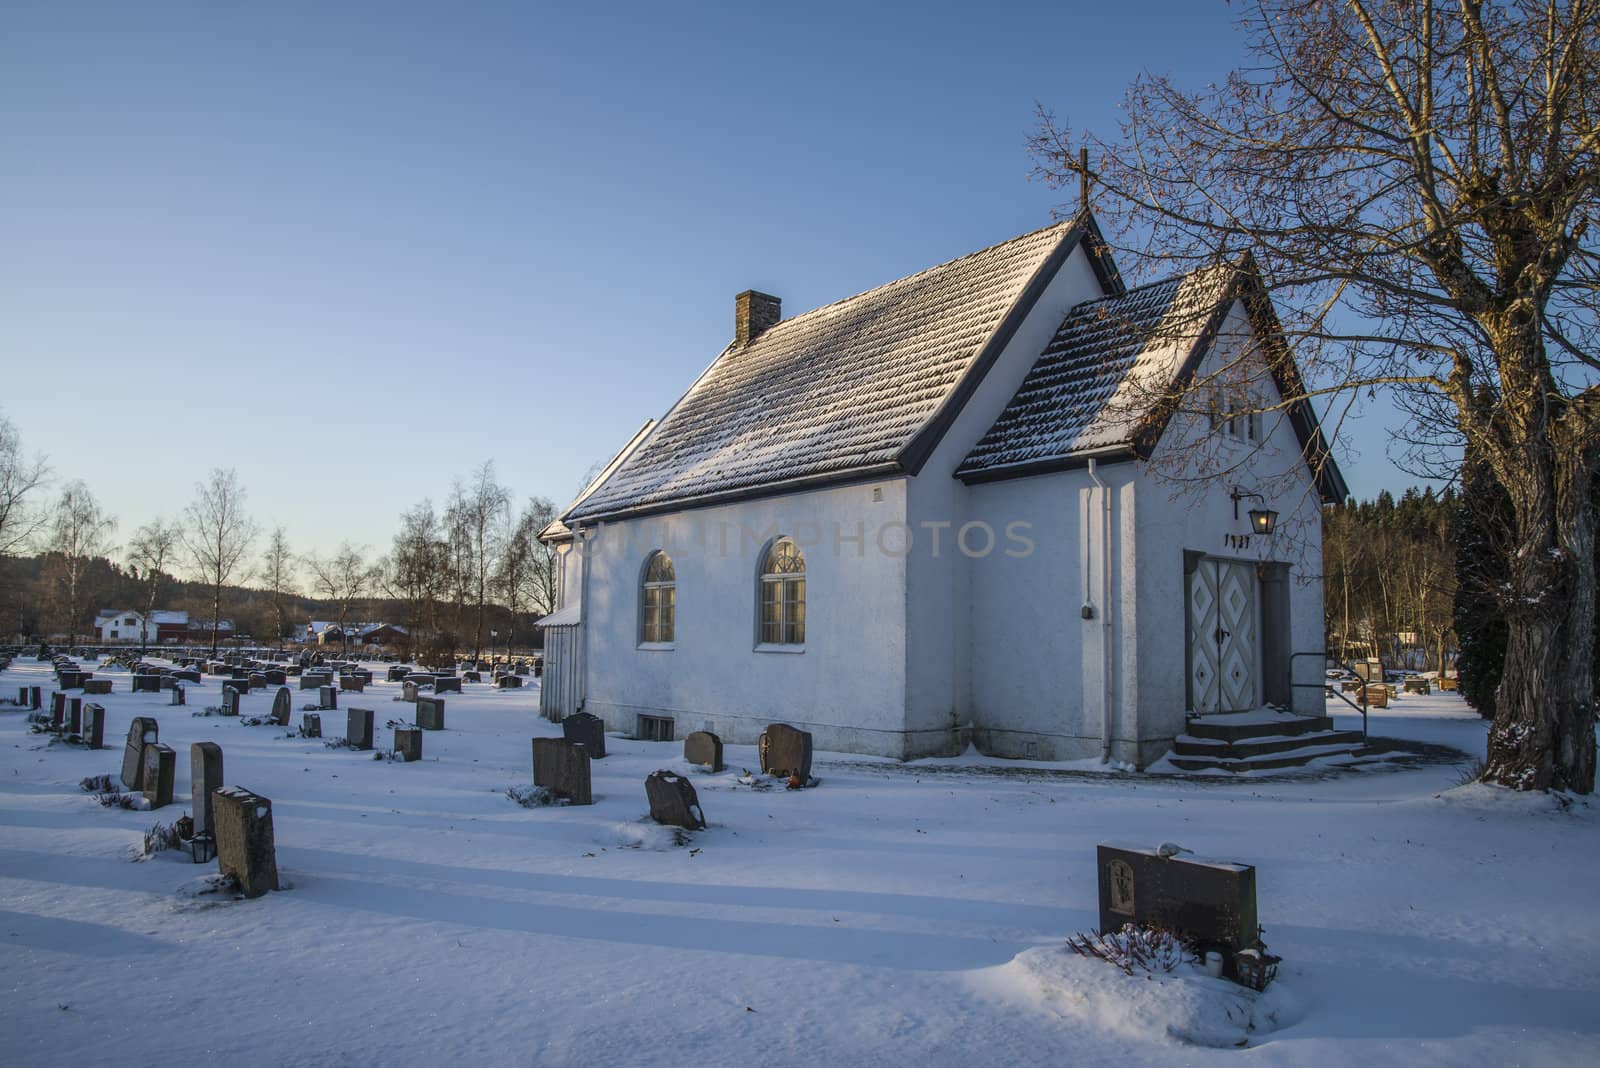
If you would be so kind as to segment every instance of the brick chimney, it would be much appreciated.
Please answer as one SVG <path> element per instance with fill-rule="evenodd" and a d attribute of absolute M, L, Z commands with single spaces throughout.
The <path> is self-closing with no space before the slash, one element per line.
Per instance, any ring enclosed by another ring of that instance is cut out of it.
<path fill-rule="evenodd" d="M 751 290 L 737 294 L 735 319 L 736 331 L 735 343 L 742 347 L 748 344 L 781 319 L 781 298 Z"/>

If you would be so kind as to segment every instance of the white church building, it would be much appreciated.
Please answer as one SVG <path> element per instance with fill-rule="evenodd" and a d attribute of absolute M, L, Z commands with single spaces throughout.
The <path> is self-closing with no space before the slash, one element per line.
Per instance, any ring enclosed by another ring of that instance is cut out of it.
<path fill-rule="evenodd" d="M 1308 403 L 1282 400 L 1302 389 L 1270 304 L 1248 260 L 1126 290 L 1092 218 L 1087 213 L 786 320 L 776 298 L 750 291 L 737 296 L 734 340 L 659 421 L 647 424 L 542 537 L 563 551 L 559 610 L 547 618 L 543 713 L 556 719 L 581 709 L 604 718 L 608 728 L 660 739 L 709 729 L 731 744 L 751 744 L 772 721 L 811 731 L 818 749 L 908 758 L 957 752 L 969 742 L 988 755 L 1056 760 L 1101 757 L 1143 766 L 1166 753 L 1191 717 L 1273 706 L 1322 713 L 1321 506 L 1348 493 Z"/>

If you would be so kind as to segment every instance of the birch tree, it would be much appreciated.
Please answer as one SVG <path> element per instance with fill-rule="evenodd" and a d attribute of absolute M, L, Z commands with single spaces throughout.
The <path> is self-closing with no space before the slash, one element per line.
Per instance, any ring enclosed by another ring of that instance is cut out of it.
<path fill-rule="evenodd" d="M 57 569 L 55 586 L 70 644 L 76 644 L 78 629 L 87 613 L 87 577 L 92 561 L 110 550 L 110 537 L 116 521 L 105 513 L 83 481 L 74 481 L 63 489 L 50 518 L 50 551 Z"/>
<path fill-rule="evenodd" d="M 214 658 L 218 652 L 218 637 L 223 589 L 239 572 L 257 532 L 256 525 L 244 510 L 245 494 L 234 469 L 214 469 L 206 481 L 196 484 L 196 497 L 186 509 L 183 531 L 183 541 L 198 579 L 209 587 L 211 607 L 211 653 Z"/>
<path fill-rule="evenodd" d="M 1051 181 L 1087 185 L 1108 223 L 1168 270 L 1250 256 L 1273 299 L 1298 363 L 1309 372 L 1302 396 L 1347 398 L 1380 388 L 1398 391 L 1431 445 L 1478 456 L 1510 499 L 1509 575 L 1497 598 L 1507 626 L 1506 652 L 1483 778 L 1515 789 L 1593 791 L 1596 755 L 1592 679 L 1596 582 L 1589 488 L 1600 459 L 1600 253 L 1594 227 L 1600 206 L 1600 0 L 1255 0 L 1235 5 L 1252 59 L 1210 86 L 1189 91 L 1160 76 L 1143 75 L 1129 89 L 1121 131 L 1084 139 L 1086 166 L 1073 131 L 1044 112 L 1032 143 L 1041 174 Z"/>
<path fill-rule="evenodd" d="M 172 577 L 167 573 L 181 544 L 181 532 L 176 525 L 167 522 L 160 516 L 138 529 L 128 547 L 128 560 L 143 588 L 145 604 L 141 624 L 141 656 L 147 651 L 151 626 L 151 616 L 157 609 L 161 584 Z"/>
<path fill-rule="evenodd" d="M 291 549 L 285 528 L 280 525 L 273 528 L 261 561 L 260 578 L 270 596 L 274 617 L 274 641 L 281 641 L 286 634 L 286 623 L 285 598 L 295 593 L 295 578 L 294 573 L 295 557 Z"/>
<path fill-rule="evenodd" d="M 313 589 L 321 596 L 335 604 L 341 636 L 341 653 L 348 650 L 347 618 L 354 604 L 367 595 L 373 580 L 373 570 L 366 562 L 364 547 L 357 547 L 345 541 L 331 557 L 325 558 L 313 553 L 304 559 L 311 577 Z"/>

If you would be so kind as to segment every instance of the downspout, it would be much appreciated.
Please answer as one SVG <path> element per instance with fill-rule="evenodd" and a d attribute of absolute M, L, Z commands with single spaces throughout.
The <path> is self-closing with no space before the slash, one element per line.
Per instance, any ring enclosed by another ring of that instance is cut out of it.
<path fill-rule="evenodd" d="M 1111 548 L 1111 505 L 1108 485 L 1098 476 L 1096 460 L 1090 457 L 1087 469 L 1088 475 L 1098 489 L 1101 505 L 1101 528 L 1100 609 L 1102 624 L 1102 677 L 1103 685 L 1101 697 L 1102 713 L 1102 762 L 1108 763 L 1111 757 L 1113 730 L 1113 679 L 1111 591 L 1110 570 L 1112 561 Z M 1087 552 L 1084 566 L 1088 569 Z"/>

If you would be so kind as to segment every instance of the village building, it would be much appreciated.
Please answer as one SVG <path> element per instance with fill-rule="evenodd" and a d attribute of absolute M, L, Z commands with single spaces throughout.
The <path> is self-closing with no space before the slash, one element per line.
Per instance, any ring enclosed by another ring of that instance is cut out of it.
<path fill-rule="evenodd" d="M 786 320 L 777 298 L 750 291 L 736 297 L 734 339 L 659 422 L 646 425 L 542 537 L 562 552 L 559 609 L 545 620 L 544 714 L 556 719 L 581 709 L 639 737 L 710 730 L 732 743 L 751 744 L 772 721 L 812 731 L 817 748 L 907 758 L 956 752 L 970 742 L 989 755 L 1056 760 L 1099 757 L 1143 766 L 1167 753 L 1192 717 L 1273 707 L 1322 712 L 1321 506 L 1347 494 L 1309 404 L 1292 398 L 1302 389 L 1267 296 L 1247 259 L 1128 289 L 1087 213 Z"/>

